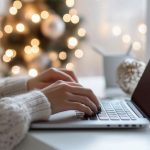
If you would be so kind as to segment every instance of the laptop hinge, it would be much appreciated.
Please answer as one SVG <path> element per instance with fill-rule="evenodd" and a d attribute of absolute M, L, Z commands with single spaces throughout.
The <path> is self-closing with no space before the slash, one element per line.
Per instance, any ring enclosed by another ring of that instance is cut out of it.
<path fill-rule="evenodd" d="M 144 118 L 142 117 L 147 118 L 149 117 L 143 112 L 142 111 L 133 101 L 126 100 L 126 102 L 128 105 L 134 112 L 139 118 Z"/>

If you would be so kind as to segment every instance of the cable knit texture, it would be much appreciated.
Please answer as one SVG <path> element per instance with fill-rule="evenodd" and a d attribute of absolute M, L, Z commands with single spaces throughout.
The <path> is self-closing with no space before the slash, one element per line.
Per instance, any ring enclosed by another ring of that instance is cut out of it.
<path fill-rule="evenodd" d="M 16 77 L 9 77 L 2 79 L 0 79 L 0 97 L 10 96 L 19 94 L 27 91 L 26 82 L 30 77 L 28 76 L 18 76 Z"/>
<path fill-rule="evenodd" d="M 45 95 L 41 92 L 37 90 L 22 94 L 19 93 L 22 93 L 27 92 L 26 87 L 26 82 L 28 78 L 29 77 L 25 77 L 21 78 L 7 78 L 3 80 L 0 81 L 0 98 L 1 96 L 0 103 L 0 150 L 12 150 L 25 136 L 29 128 L 31 122 L 39 120 L 47 120 L 49 116 L 51 113 L 50 104 L 47 99 Z M 21 95 L 15 95 L 19 94 Z M 12 95 L 11 97 L 9 96 Z M 5 97 L 8 96 L 10 97 Z"/>

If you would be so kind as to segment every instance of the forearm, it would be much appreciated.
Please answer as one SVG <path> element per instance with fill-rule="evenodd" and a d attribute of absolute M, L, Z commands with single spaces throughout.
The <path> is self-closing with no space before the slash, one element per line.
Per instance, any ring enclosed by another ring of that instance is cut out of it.
<path fill-rule="evenodd" d="M 5 78 L 0 80 L 0 97 L 3 97 L 15 95 L 27 92 L 27 85 L 26 87 L 27 80 L 31 77 L 27 76 L 22 76 L 24 77 L 11 77 Z"/>
<path fill-rule="evenodd" d="M 0 149 L 6 150 L 10 150 L 20 142 L 25 136 L 29 128 L 31 122 L 39 120 L 47 120 L 51 112 L 50 104 L 44 94 L 39 91 L 32 91 L 32 92 L 13 97 L 7 97 L 0 99 Z"/>

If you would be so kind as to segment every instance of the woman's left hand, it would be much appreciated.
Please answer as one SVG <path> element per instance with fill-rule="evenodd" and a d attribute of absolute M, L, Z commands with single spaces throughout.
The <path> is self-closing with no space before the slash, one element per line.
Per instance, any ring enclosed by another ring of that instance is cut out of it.
<path fill-rule="evenodd" d="M 65 69 L 59 69 L 51 68 L 47 70 L 38 75 L 37 77 L 29 79 L 27 83 L 27 86 L 29 91 L 35 89 L 42 89 L 50 85 L 58 80 L 60 80 L 72 82 L 78 82 L 77 78 L 73 72 Z"/>

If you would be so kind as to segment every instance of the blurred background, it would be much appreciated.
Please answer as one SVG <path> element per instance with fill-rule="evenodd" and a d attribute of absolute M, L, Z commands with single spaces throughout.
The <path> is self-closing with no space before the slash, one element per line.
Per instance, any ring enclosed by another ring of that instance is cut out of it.
<path fill-rule="evenodd" d="M 66 0 L 1 0 L 0 5 L 0 54 L 1 58 L 0 63 L 0 76 L 27 74 L 31 76 L 35 76 L 43 70 L 49 67 L 64 67 L 67 69 L 74 70 L 78 76 L 84 76 L 103 75 L 103 55 L 115 55 L 127 53 L 129 47 L 132 42 L 132 48 L 131 55 L 145 62 L 147 54 L 146 44 L 147 34 L 147 22 L 146 17 L 148 12 L 147 7 L 147 0 Z M 98 51 L 94 51 L 93 46 L 97 48 Z"/>

